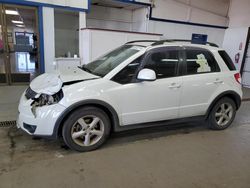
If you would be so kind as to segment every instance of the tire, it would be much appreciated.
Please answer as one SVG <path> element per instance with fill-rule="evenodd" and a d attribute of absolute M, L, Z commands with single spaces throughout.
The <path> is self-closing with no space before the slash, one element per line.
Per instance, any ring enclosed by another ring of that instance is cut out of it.
<path fill-rule="evenodd" d="M 208 125 L 209 128 L 215 130 L 223 130 L 229 127 L 232 123 L 235 117 L 236 113 L 236 106 L 235 102 L 231 99 L 227 97 L 221 99 L 215 104 L 210 113 L 207 121 Z"/>
<path fill-rule="evenodd" d="M 91 151 L 96 149 L 103 145 L 108 138 L 110 133 L 111 127 L 110 119 L 104 111 L 98 108 L 89 106 L 90 107 L 83 107 L 76 110 L 71 113 L 64 123 L 62 133 L 63 139 L 65 143 L 70 149 L 81 152 Z"/>

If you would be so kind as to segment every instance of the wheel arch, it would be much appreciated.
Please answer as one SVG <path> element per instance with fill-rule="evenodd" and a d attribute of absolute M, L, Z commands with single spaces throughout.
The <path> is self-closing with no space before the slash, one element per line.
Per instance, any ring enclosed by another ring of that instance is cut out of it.
<path fill-rule="evenodd" d="M 217 96 L 210 105 L 206 113 L 206 119 L 207 119 L 212 109 L 217 102 L 222 99 L 222 98 L 227 97 L 231 99 L 235 102 L 236 106 L 236 110 L 238 110 L 240 108 L 241 104 L 241 98 L 239 94 L 234 91 L 228 91 L 224 92 Z"/>
<path fill-rule="evenodd" d="M 114 108 L 109 104 L 103 101 L 99 100 L 85 100 L 76 103 L 67 108 L 60 116 L 56 122 L 54 127 L 53 134 L 52 138 L 58 138 L 62 133 L 63 123 L 66 118 L 74 111 L 80 108 L 87 106 L 93 106 L 102 109 L 108 116 L 111 122 L 111 131 L 115 131 L 118 126 L 119 128 L 119 120 L 118 115 Z"/>

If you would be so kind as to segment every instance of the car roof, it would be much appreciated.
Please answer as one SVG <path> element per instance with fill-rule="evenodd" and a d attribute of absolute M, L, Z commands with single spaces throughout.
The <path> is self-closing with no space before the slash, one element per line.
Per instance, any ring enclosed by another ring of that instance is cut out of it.
<path fill-rule="evenodd" d="M 132 41 L 125 44 L 130 45 L 137 45 L 146 47 L 149 49 L 161 47 L 173 46 L 190 47 L 201 48 L 206 49 L 212 51 L 217 51 L 222 50 L 224 49 L 219 48 L 219 46 L 213 43 L 201 44 L 195 44 L 191 42 L 193 41 L 185 40 L 149 40 L 142 40 L 140 41 Z"/>

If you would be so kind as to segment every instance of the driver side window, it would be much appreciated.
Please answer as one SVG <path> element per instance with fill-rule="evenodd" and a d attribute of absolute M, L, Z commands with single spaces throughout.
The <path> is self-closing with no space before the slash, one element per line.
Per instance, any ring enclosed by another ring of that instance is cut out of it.
<path fill-rule="evenodd" d="M 138 58 L 124 68 L 112 78 L 112 80 L 118 83 L 123 84 L 128 84 L 132 82 L 136 75 L 139 67 L 141 63 L 142 59 L 142 56 Z"/>

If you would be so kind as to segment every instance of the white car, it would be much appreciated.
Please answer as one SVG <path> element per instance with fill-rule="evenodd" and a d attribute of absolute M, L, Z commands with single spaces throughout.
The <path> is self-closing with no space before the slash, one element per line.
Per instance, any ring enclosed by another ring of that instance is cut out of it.
<path fill-rule="evenodd" d="M 120 47 L 89 64 L 76 68 L 71 72 L 65 73 L 43 74 L 32 81 L 29 88 L 25 91 L 20 100 L 19 108 L 18 127 L 22 129 L 31 135 L 57 138 L 62 136 L 67 146 L 74 150 L 81 151 L 88 151 L 96 149 L 104 143 L 112 132 L 159 125 L 168 125 L 173 123 L 201 120 L 206 120 L 209 127 L 218 130 L 222 130 L 228 127 L 234 119 L 236 112 L 240 108 L 242 98 L 241 77 L 239 73 L 235 68 L 233 63 L 225 51 L 209 43 L 205 45 L 193 44 L 187 41 L 163 40 L 165 41 L 138 41 L 130 42 Z"/>

